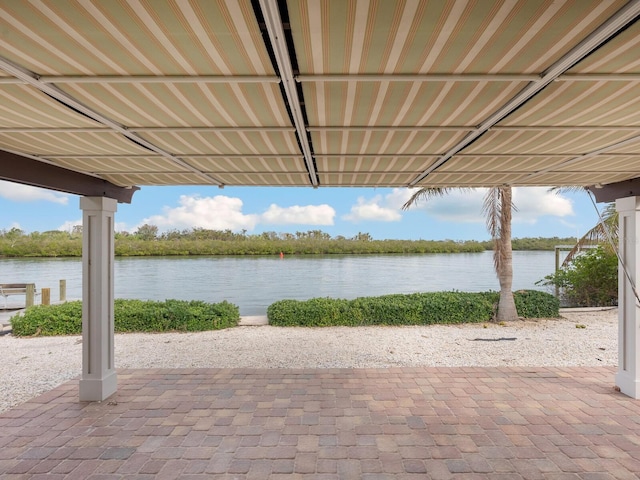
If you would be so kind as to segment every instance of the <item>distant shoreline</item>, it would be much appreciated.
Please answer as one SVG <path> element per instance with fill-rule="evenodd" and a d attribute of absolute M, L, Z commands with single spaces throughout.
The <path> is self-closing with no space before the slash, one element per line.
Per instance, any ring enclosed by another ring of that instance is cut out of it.
<path fill-rule="evenodd" d="M 145 237 L 141 235 L 119 233 L 115 234 L 115 255 L 119 257 L 154 256 L 197 256 L 338 255 L 476 253 L 493 249 L 492 240 L 481 241 L 471 240 L 462 241 L 448 240 L 374 240 L 367 234 L 359 234 L 353 238 L 333 237 L 319 231 L 291 234 L 265 233 L 257 235 L 236 234 L 232 232 L 196 230 L 189 232 L 173 232 Z M 0 258 L 12 258 L 31 257 L 35 258 L 82 257 L 82 234 L 57 231 L 27 234 L 0 231 Z M 543 237 L 513 238 L 512 245 L 513 251 L 553 251 L 557 245 L 574 245 L 575 238 Z"/>

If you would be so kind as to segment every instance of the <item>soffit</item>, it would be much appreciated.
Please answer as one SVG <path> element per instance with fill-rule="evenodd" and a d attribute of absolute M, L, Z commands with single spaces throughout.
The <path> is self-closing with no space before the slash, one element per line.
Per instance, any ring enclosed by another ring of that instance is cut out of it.
<path fill-rule="evenodd" d="M 0 56 L 7 60 L 0 63 L 0 148 L 122 185 L 141 185 L 432 186 L 559 185 L 609 183 L 640 177 L 640 74 L 638 1 L 594 0 L 486 2 L 422 1 L 205 0 L 137 2 L 19 2 L 0 0 Z M 616 23 L 621 8 L 633 12 L 617 33 L 602 34 L 601 26 Z M 593 49 L 579 50 L 594 37 Z M 576 62 L 562 63 L 577 51 Z M 536 91 L 520 103 L 522 93 Z"/>

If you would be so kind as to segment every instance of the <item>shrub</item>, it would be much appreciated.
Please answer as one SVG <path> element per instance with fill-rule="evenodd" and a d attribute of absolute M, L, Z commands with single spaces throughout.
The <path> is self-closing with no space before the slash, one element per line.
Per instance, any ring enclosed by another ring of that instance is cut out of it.
<path fill-rule="evenodd" d="M 304 301 L 292 300 L 281 300 L 268 306 L 267 314 L 270 324 L 276 326 L 303 326 L 314 327 L 331 326 L 447 324 L 490 321 L 499 298 L 498 292 L 469 293 L 461 292 L 430 292 L 403 295 L 398 294 L 375 297 L 363 297 L 352 300 L 319 298 Z M 519 315 L 526 318 L 555 318 L 559 316 L 559 305 L 557 299 L 548 293 L 529 290 L 524 290 L 513 293 Z"/>
<path fill-rule="evenodd" d="M 12 334 L 16 336 L 24 336 L 41 335 L 45 336 L 58 335 L 74 335 L 81 332 L 82 316 L 82 304 L 78 300 L 57 305 L 38 305 L 29 307 L 20 315 L 16 315 L 11 318 Z"/>
<path fill-rule="evenodd" d="M 559 300 L 554 296 L 545 292 L 534 290 L 521 290 L 514 293 L 514 300 L 516 307 L 519 316 L 526 318 L 555 318 L 559 317 Z"/>
<path fill-rule="evenodd" d="M 350 302 L 342 299 L 316 298 L 305 301 L 289 300 L 284 300 L 276 302 L 268 307 L 267 312 L 270 324 L 281 326 L 314 326 L 359 325 L 358 318 L 351 314 Z M 345 323 L 345 319 L 350 319 L 351 323 Z"/>
<path fill-rule="evenodd" d="M 575 257 L 569 265 L 561 269 L 553 275 L 548 275 L 537 284 L 550 285 L 560 287 L 563 304 L 570 306 L 606 306 L 617 305 L 618 295 L 618 260 L 615 251 L 600 246 L 582 253 Z"/>
<path fill-rule="evenodd" d="M 135 300 L 116 299 L 114 303 L 114 328 L 116 332 L 156 332 L 179 331 L 200 331 L 221 329 L 236 326 L 240 318 L 238 307 L 228 302 L 212 303 L 197 301 L 167 300 L 163 302 Z M 23 314 L 15 316 L 11 319 L 13 334 L 17 336 L 25 336 L 40 335 L 44 336 L 61 335 L 76 335 L 82 333 L 82 301 L 73 301 L 58 305 L 39 305 L 28 308 Z"/>

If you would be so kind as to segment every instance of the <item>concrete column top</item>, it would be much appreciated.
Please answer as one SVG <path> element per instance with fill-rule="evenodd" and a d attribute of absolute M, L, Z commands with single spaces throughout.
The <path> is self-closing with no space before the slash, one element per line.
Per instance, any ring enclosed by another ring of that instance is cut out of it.
<path fill-rule="evenodd" d="M 117 209 L 117 200 L 105 197 L 80 197 L 80 209 L 85 210 L 106 211 L 115 212 Z"/>

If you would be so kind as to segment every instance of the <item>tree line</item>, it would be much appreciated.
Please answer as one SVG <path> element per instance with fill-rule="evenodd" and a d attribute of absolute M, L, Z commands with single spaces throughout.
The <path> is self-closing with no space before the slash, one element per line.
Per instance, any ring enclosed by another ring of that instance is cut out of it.
<path fill-rule="evenodd" d="M 154 225 L 143 225 L 134 232 L 115 232 L 115 252 L 117 256 L 217 255 L 273 255 L 338 254 L 404 254 L 437 253 L 472 253 L 493 249 L 493 241 L 421 240 L 376 240 L 369 233 L 359 232 L 352 237 L 334 236 L 320 230 L 298 231 L 294 233 L 268 232 L 248 234 L 246 230 L 240 232 L 195 228 L 162 232 Z M 0 256 L 9 257 L 78 257 L 82 255 L 82 226 L 77 226 L 68 232 L 55 230 L 51 231 L 26 233 L 20 229 L 0 230 Z M 547 237 L 513 239 L 513 250 L 553 250 L 557 244 L 575 244 L 575 238 Z"/>

